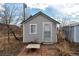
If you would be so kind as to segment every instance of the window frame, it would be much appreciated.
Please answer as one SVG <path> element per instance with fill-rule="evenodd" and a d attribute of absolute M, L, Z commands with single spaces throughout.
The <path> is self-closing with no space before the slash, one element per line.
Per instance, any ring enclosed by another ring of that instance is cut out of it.
<path fill-rule="evenodd" d="M 37 24 L 30 24 L 30 32 L 28 33 L 32 34 L 37 34 Z M 35 32 L 33 33 L 31 31 L 31 26 L 34 25 L 35 27 Z"/>

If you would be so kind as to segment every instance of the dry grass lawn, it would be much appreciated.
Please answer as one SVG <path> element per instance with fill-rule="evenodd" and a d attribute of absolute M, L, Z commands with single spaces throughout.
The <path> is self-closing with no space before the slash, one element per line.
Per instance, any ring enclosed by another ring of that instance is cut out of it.
<path fill-rule="evenodd" d="M 25 47 L 23 47 L 23 48 L 19 54 L 17 55 L 22 56 L 29 56 L 27 55 L 32 56 L 40 56 L 38 55 L 42 56 L 40 55 L 45 56 L 72 56 L 77 55 L 79 54 L 75 54 L 75 50 L 71 49 L 74 48 L 74 47 L 75 46 L 71 47 L 72 44 L 65 40 L 63 41 L 58 43 L 52 44 L 42 44 L 40 49 L 33 52 L 32 53 L 33 49 L 31 52 L 28 52 L 29 50 L 25 48 L 27 46 L 26 44 Z"/>
<path fill-rule="evenodd" d="M 10 42 L 8 44 L 7 40 L 7 36 L 5 37 L 1 37 L 0 40 L 0 55 L 4 55 L 3 56 L 7 55 L 11 56 L 12 55 L 17 55 L 20 51 L 23 45 L 22 41 L 14 40 L 16 39 L 12 36 L 10 36 Z"/>
<path fill-rule="evenodd" d="M 21 42 L 23 41 L 14 40 L 16 39 L 12 36 L 10 36 L 10 41 L 8 44 L 7 40 L 7 36 L 1 36 L 0 39 L 0 56 L 12 56 L 23 55 L 27 55 L 25 56 L 30 55 L 37 55 L 50 56 L 68 56 L 79 55 L 79 44 L 77 45 L 71 43 L 65 40 L 64 39 L 65 35 L 64 37 L 62 33 L 61 33 L 57 36 L 60 36 L 58 38 L 59 40 L 60 41 L 54 44 L 48 45 L 50 44 L 46 45 L 41 45 L 41 49 L 36 52 L 28 53 L 26 53 L 26 49 L 22 51 L 21 51 L 24 46 L 26 46 Z M 19 37 L 19 36 L 18 35 L 18 37 Z M 41 53 L 41 51 L 42 51 L 42 52 Z M 21 52 L 23 53 L 20 53 Z"/>

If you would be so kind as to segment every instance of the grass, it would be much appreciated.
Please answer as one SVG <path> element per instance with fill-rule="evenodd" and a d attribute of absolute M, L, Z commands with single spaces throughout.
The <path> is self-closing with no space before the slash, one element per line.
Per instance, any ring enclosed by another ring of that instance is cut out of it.
<path fill-rule="evenodd" d="M 10 37 L 10 42 L 8 44 L 7 39 L 7 37 L 4 37 L 0 38 L 0 56 L 8 56 L 6 55 L 12 56 L 17 55 L 20 51 L 23 46 L 23 45 L 22 41 L 15 40 L 13 36 Z"/>
<path fill-rule="evenodd" d="M 55 56 L 72 56 L 72 55 L 79 55 L 78 53 L 76 54 L 75 52 L 77 51 L 75 49 L 77 49 L 79 46 L 78 44 L 77 47 L 74 47 L 74 44 L 73 45 L 67 41 L 62 39 L 62 38 L 64 38 L 63 34 L 61 35 L 61 36 L 59 36 L 59 40 L 61 42 L 56 43 L 52 45 L 42 45 L 42 48 L 44 50 L 43 52 L 46 52 L 45 50 L 47 48 L 48 52 L 47 52 L 47 55 L 51 55 L 52 56 L 52 55 L 55 55 Z M 25 45 L 22 43 L 22 41 L 15 40 L 15 38 L 13 36 L 10 36 L 10 42 L 9 43 L 7 42 L 7 36 L 4 37 L 4 36 L 2 36 L 0 37 L 0 56 L 17 56 L 20 53 L 21 48 Z M 19 35 L 18 35 L 18 38 L 19 38 Z M 61 37 L 62 35 L 63 37 Z M 36 55 L 38 55 L 37 53 Z M 59 34 L 60 35 L 60 34 Z M 61 38 L 60 38 L 61 37 Z M 45 46 L 46 46 L 46 47 Z"/>

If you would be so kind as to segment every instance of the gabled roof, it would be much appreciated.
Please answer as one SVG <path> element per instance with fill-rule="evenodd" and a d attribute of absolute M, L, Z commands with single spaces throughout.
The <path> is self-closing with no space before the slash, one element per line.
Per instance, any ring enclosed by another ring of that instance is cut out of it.
<path fill-rule="evenodd" d="M 41 12 L 36 13 L 35 15 L 31 16 L 27 19 L 21 22 L 23 23 L 27 22 L 26 23 L 28 22 L 37 16 L 40 15 L 47 17 L 48 19 L 49 20 L 55 23 L 59 23 L 58 24 L 60 23 L 47 15 L 40 11 Z"/>

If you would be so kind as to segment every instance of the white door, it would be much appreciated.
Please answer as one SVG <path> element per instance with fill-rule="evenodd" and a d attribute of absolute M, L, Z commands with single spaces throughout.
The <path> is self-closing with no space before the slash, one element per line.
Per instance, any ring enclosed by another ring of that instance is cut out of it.
<path fill-rule="evenodd" d="M 52 24 L 49 22 L 45 22 L 47 23 L 43 23 L 43 41 L 46 42 L 51 42 L 52 38 Z"/>

